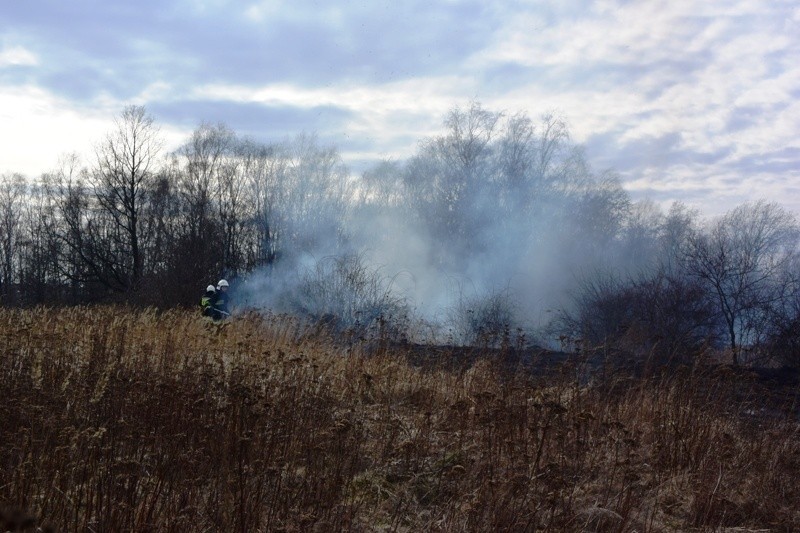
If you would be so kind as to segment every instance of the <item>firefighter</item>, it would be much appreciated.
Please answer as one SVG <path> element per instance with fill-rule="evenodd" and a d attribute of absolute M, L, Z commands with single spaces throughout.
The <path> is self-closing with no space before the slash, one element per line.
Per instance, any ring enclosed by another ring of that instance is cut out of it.
<path fill-rule="evenodd" d="M 215 297 L 213 301 L 213 316 L 215 320 L 223 320 L 230 317 L 230 313 L 229 304 L 230 304 L 228 292 L 229 284 L 225 279 L 221 279 L 218 283 L 216 289 Z"/>
<path fill-rule="evenodd" d="M 213 317 L 213 304 L 215 299 L 216 293 L 216 287 L 213 285 L 208 285 L 205 294 L 201 297 L 200 304 L 201 312 L 202 316 L 207 317 Z"/>

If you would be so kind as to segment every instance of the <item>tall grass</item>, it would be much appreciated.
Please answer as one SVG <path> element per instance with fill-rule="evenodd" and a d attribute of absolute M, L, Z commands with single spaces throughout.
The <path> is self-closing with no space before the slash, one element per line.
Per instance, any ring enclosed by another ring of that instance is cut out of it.
<path fill-rule="evenodd" d="M 414 366 L 400 348 L 369 355 L 285 317 L 249 316 L 216 326 L 187 312 L 99 308 L 0 310 L 0 529 L 47 528 L 70 531 L 645 531 L 800 530 L 800 435 L 797 422 L 777 415 L 757 418 L 763 398 L 749 382 L 727 371 L 682 368 L 648 378 L 612 378 L 590 387 L 575 381 L 573 372 L 542 378 L 486 358 L 470 365 Z"/>

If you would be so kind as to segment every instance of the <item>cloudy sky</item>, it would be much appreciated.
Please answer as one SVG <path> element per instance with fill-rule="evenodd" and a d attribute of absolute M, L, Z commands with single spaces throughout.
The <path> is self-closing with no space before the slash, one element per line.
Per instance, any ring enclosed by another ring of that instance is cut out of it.
<path fill-rule="evenodd" d="M 145 104 L 173 148 L 202 121 L 225 123 L 239 134 L 275 142 L 302 132 L 316 132 L 324 142 L 336 144 L 355 173 L 382 157 L 403 158 L 414 152 L 420 139 L 441 131 L 442 117 L 450 108 L 476 100 L 492 111 L 527 112 L 534 117 L 553 110 L 568 121 L 575 141 L 584 145 L 593 169 L 616 169 L 635 198 L 648 197 L 660 203 L 681 200 L 711 215 L 754 197 L 775 200 L 800 215 L 800 4 L 795 0 L 521 0 L 517 1 L 429 0 L 314 1 L 310 0 L 150 0 L 124 1 L 78 0 L 0 0 L 0 173 L 19 172 L 33 177 L 56 166 L 61 155 L 73 151 L 87 156 L 126 104 Z"/>

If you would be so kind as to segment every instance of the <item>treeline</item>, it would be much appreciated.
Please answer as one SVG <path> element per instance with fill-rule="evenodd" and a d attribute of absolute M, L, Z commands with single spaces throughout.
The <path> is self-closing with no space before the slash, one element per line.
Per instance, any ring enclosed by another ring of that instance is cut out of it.
<path fill-rule="evenodd" d="M 177 151 L 164 153 L 156 124 L 143 107 L 127 107 L 91 158 L 66 157 L 55 171 L 33 179 L 6 173 L 0 182 L 0 296 L 5 304 L 74 303 L 119 301 L 159 306 L 194 305 L 204 285 L 226 276 L 238 286 L 240 303 L 301 313 L 316 318 L 335 316 L 349 325 L 394 322 L 394 332 L 435 322 L 457 343 L 504 344 L 513 336 L 547 335 L 580 340 L 587 346 L 603 345 L 679 359 L 704 347 L 728 350 L 734 363 L 761 357 L 797 364 L 800 345 L 800 290 L 797 221 L 778 204 L 754 201 L 710 221 L 677 202 L 666 212 L 650 201 L 634 202 L 612 172 L 595 173 L 559 117 L 494 112 L 474 103 L 446 113 L 441 134 L 421 140 L 414 155 L 403 161 L 385 161 L 352 178 L 336 148 L 321 146 L 313 136 L 303 135 L 283 143 L 265 144 L 242 138 L 224 125 L 201 124 Z"/>
<path fill-rule="evenodd" d="M 301 136 L 288 144 L 264 145 L 241 139 L 225 125 L 201 124 L 182 147 L 173 153 L 163 154 L 157 126 L 143 107 L 128 107 L 117 120 L 115 129 L 102 141 L 90 163 L 84 164 L 76 154 L 65 158 L 56 171 L 45 174 L 32 182 L 19 175 L 4 174 L 0 183 L 0 216 L 2 220 L 2 299 L 6 304 L 75 303 L 118 301 L 161 306 L 194 304 L 205 285 L 224 276 L 234 279 L 258 267 L 272 264 L 291 249 L 313 247 L 318 239 L 334 235 L 344 217 L 351 195 L 348 172 L 335 148 L 321 148 L 312 136 Z"/>
<path fill-rule="evenodd" d="M 795 217 L 777 204 L 757 201 L 738 206 L 719 218 L 703 219 L 700 214 L 677 202 L 666 212 L 650 201 L 633 202 L 612 173 L 593 174 L 579 147 L 570 143 L 567 125 L 550 115 L 537 124 L 524 114 L 505 116 L 473 104 L 469 109 L 455 109 L 445 118 L 446 134 L 424 141 L 416 155 L 403 164 L 385 165 L 364 178 L 373 188 L 375 213 L 396 209 L 396 220 L 409 220 L 404 229 L 417 225 L 412 243 L 422 238 L 437 266 L 449 274 L 460 273 L 480 288 L 458 294 L 449 308 L 449 325 L 465 343 L 508 344 L 547 308 L 551 316 L 540 320 L 538 333 L 570 340 L 590 349 L 600 347 L 662 360 L 686 362 L 705 349 L 723 350 L 730 362 L 800 364 L 800 256 L 798 250 L 800 231 Z"/>

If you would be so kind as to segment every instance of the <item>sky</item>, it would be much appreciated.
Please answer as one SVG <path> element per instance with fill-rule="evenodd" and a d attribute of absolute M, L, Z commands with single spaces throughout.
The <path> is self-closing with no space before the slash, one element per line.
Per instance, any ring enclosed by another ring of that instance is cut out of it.
<path fill-rule="evenodd" d="M 122 1 L 78 0 L 0 0 L 0 173 L 19 172 L 32 178 L 57 167 L 60 158 L 73 151 L 88 157 L 126 105 L 144 105 L 160 127 L 168 149 L 177 148 L 201 122 L 224 123 L 240 135 L 271 143 L 314 131 L 323 143 L 335 145 L 356 175 L 383 158 L 400 160 L 414 154 L 423 138 L 441 133 L 443 117 L 450 109 L 477 101 L 490 111 L 525 112 L 534 117 L 553 112 L 568 121 L 573 141 L 583 146 L 594 171 L 615 170 L 634 199 L 648 198 L 664 206 L 678 200 L 710 216 L 758 198 L 777 202 L 800 217 L 800 4 L 795 0 L 529 0 L 488 2 L 484 0 L 337 1 L 289 0 L 152 0 Z"/>

